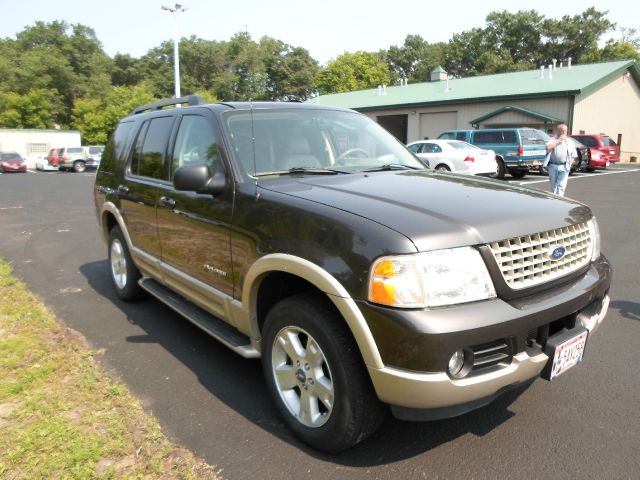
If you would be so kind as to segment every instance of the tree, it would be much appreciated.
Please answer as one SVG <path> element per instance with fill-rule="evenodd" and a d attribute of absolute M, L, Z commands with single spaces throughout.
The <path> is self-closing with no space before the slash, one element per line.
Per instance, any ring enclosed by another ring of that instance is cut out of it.
<path fill-rule="evenodd" d="M 33 89 L 23 94 L 15 92 L 0 92 L 0 127 L 7 128 L 31 128 L 46 129 L 56 127 L 55 120 L 58 113 L 63 107 L 63 103 L 61 97 L 54 91 L 46 89 Z"/>
<path fill-rule="evenodd" d="M 430 80 L 430 72 L 435 68 L 444 63 L 444 43 L 429 44 L 419 35 L 407 35 L 402 46 L 391 46 L 383 55 L 393 75 L 392 81 L 397 79 L 404 78 L 411 82 L 418 82 Z"/>
<path fill-rule="evenodd" d="M 541 60 L 548 64 L 553 58 L 562 59 L 572 58 L 575 63 L 583 61 L 583 56 L 589 54 L 593 56 L 598 49 L 598 40 L 607 32 L 614 28 L 615 24 L 605 18 L 608 11 L 602 12 L 590 7 L 581 14 L 572 17 L 565 15 L 560 20 L 552 19 L 547 19 L 542 22 L 543 43 Z"/>
<path fill-rule="evenodd" d="M 104 144 L 120 120 L 128 115 L 137 106 L 153 102 L 154 98 L 148 86 L 142 84 L 135 86 L 125 86 L 113 87 L 105 99 L 87 98 L 77 100 L 73 110 L 73 116 L 74 126 L 81 131 L 83 142 L 91 144 Z"/>
<path fill-rule="evenodd" d="M 315 90 L 315 76 L 319 68 L 317 61 L 312 58 L 306 49 L 298 47 L 293 47 L 281 41 L 265 36 L 260 41 L 259 47 L 265 67 L 266 79 L 265 86 L 266 90 L 265 95 L 268 100 L 304 100 L 311 97 Z"/>
<path fill-rule="evenodd" d="M 359 51 L 354 53 L 346 52 L 329 62 L 326 67 L 321 69 L 316 76 L 316 83 L 320 93 L 337 93 L 371 88 L 381 85 L 386 85 L 390 83 L 391 76 L 387 65 L 379 54 Z"/>

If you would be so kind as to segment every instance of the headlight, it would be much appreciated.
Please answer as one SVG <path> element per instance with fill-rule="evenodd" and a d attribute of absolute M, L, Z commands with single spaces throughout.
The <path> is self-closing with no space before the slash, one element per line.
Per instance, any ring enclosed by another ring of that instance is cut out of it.
<path fill-rule="evenodd" d="M 600 233 L 598 223 L 594 215 L 587 223 L 589 229 L 590 239 L 590 243 L 589 252 L 591 261 L 595 261 L 600 257 L 601 253 L 601 244 Z"/>
<path fill-rule="evenodd" d="M 410 255 L 381 257 L 373 264 L 369 281 L 369 301 L 380 304 L 405 308 L 422 308 L 464 303 L 496 297 L 495 290 L 485 265 L 478 251 L 470 247 L 439 250 Z"/>

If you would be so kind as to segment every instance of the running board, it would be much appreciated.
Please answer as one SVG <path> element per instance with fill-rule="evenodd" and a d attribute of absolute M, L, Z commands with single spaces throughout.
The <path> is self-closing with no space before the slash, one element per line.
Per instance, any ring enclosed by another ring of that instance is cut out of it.
<path fill-rule="evenodd" d="M 213 337 L 238 354 L 245 358 L 257 358 L 260 356 L 258 351 L 251 345 L 249 337 L 243 334 L 236 329 L 225 322 L 214 316 L 192 303 L 180 295 L 151 278 L 146 277 L 139 280 L 139 284 L 142 288 Z"/>

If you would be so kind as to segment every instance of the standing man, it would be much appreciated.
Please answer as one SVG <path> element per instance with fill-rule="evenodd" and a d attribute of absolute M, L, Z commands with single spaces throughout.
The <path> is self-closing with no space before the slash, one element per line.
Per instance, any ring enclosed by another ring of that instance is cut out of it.
<path fill-rule="evenodd" d="M 574 144 L 567 139 L 568 128 L 566 124 L 559 124 L 556 129 L 557 138 L 546 145 L 547 155 L 542 167 L 547 167 L 551 189 L 553 193 L 560 196 L 564 196 L 564 194 L 572 164 L 578 155 Z"/>

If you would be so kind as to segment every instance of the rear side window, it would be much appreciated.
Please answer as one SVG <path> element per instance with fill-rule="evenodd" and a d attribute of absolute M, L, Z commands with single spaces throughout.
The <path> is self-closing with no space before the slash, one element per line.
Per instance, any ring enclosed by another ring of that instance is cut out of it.
<path fill-rule="evenodd" d="M 173 122 L 173 117 L 158 117 L 145 122 L 141 130 L 131 164 L 131 174 L 158 179 L 166 179 L 165 155 L 168 139 L 170 135 Z"/>
<path fill-rule="evenodd" d="M 104 149 L 104 147 L 98 146 L 92 146 L 88 148 L 88 153 L 91 155 L 96 155 L 102 153 L 102 152 Z"/>
<path fill-rule="evenodd" d="M 438 153 L 442 152 L 442 148 L 439 145 L 431 143 L 424 143 L 422 152 L 425 153 Z"/>
<path fill-rule="evenodd" d="M 70 154 L 80 154 L 84 152 L 84 149 L 81 147 L 72 147 L 67 149 L 67 153 Z"/>
<path fill-rule="evenodd" d="M 420 149 L 421 145 L 422 144 L 414 144 L 407 147 L 410 151 L 414 153 L 418 153 Z"/>
<path fill-rule="evenodd" d="M 478 131 L 474 133 L 474 139 L 473 143 L 480 144 L 514 144 L 518 143 L 516 137 L 516 133 L 513 131 Z"/>
<path fill-rule="evenodd" d="M 601 136 L 601 139 L 603 146 L 617 146 L 617 143 L 609 137 L 607 136 Z"/>
<path fill-rule="evenodd" d="M 462 141 L 466 141 L 466 133 L 464 132 L 459 132 L 455 135 L 455 139 L 458 140 Z"/>

